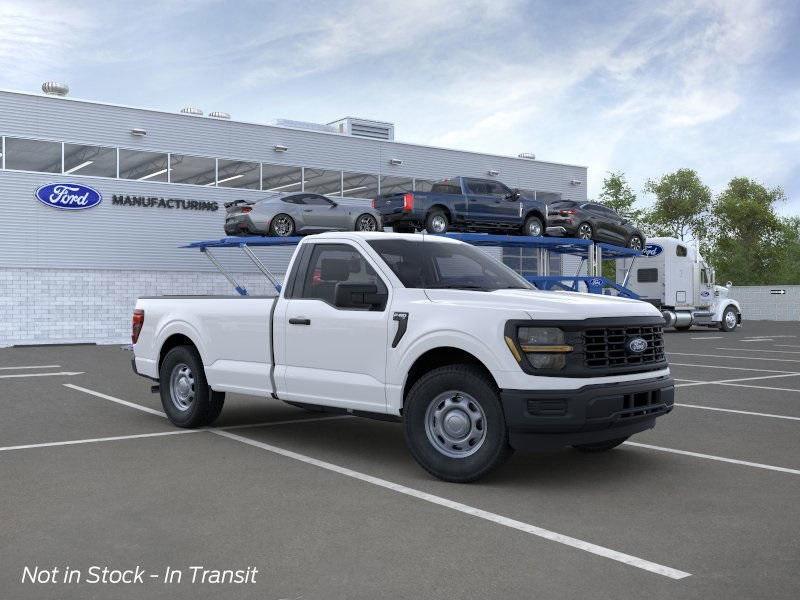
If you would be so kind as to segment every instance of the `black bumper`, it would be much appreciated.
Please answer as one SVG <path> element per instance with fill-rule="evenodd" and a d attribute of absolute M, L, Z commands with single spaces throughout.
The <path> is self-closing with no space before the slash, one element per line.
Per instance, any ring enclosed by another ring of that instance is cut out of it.
<path fill-rule="evenodd" d="M 671 377 L 665 376 L 627 383 L 616 383 L 585 386 L 576 390 L 558 391 L 501 390 L 501 399 L 509 432 L 509 441 L 513 448 L 521 450 L 544 450 L 573 445 L 595 443 L 626 437 L 654 427 L 656 418 L 671 411 L 674 404 L 674 383 Z"/>

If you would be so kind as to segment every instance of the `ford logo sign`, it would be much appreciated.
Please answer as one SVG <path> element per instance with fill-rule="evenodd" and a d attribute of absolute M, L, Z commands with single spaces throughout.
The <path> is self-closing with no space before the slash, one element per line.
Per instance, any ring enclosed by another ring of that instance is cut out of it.
<path fill-rule="evenodd" d="M 588 282 L 589 285 L 595 287 L 599 287 L 603 285 L 603 279 L 599 278 L 591 278 Z"/>
<path fill-rule="evenodd" d="M 92 208 L 102 202 L 102 195 L 97 191 L 90 187 L 78 184 L 68 183 L 59 183 L 40 186 L 35 192 L 35 197 L 42 203 L 48 206 L 64 210 L 78 210 Z"/>
<path fill-rule="evenodd" d="M 653 257 L 657 256 L 663 252 L 663 247 L 657 244 L 646 244 L 645 248 L 642 251 L 642 255 L 646 257 Z"/>
<path fill-rule="evenodd" d="M 640 337 L 635 337 L 628 340 L 625 345 L 628 352 L 632 354 L 640 354 L 644 352 L 647 348 L 647 342 L 644 338 Z"/>

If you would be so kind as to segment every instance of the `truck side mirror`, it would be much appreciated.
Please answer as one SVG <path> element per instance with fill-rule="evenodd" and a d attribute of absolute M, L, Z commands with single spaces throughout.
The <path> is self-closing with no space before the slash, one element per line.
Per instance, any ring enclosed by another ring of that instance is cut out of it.
<path fill-rule="evenodd" d="M 377 284 L 371 283 L 338 282 L 335 287 L 334 303 L 337 308 L 366 309 L 382 310 L 385 306 L 388 299 L 388 292 L 379 293 Z"/>
<path fill-rule="evenodd" d="M 508 194 L 504 197 L 508 200 L 515 201 L 519 199 L 521 195 L 520 190 L 515 188 Z"/>

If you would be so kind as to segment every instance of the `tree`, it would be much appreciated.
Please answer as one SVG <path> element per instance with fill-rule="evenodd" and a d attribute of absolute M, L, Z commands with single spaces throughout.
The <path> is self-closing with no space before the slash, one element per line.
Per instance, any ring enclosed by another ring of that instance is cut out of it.
<path fill-rule="evenodd" d="M 775 212 L 774 203 L 785 200 L 784 191 L 780 187 L 768 188 L 746 177 L 738 177 L 731 180 L 725 190 L 716 197 L 711 211 L 713 230 L 713 247 L 710 253 L 710 258 L 717 271 L 720 281 L 731 280 L 739 284 L 759 284 L 780 283 L 779 278 L 792 277 L 798 272 L 793 262 L 797 258 L 798 224 L 796 219 L 780 219 Z"/>
<path fill-rule="evenodd" d="M 658 180 L 648 180 L 644 187 L 644 192 L 655 194 L 655 202 L 652 208 L 645 213 L 644 223 L 650 234 L 678 237 L 682 240 L 693 239 L 703 239 L 707 233 L 708 212 L 712 198 L 710 189 L 704 185 L 694 170 L 684 168 L 663 176 Z"/>
<path fill-rule="evenodd" d="M 617 172 L 608 172 L 606 177 L 603 182 L 603 188 L 598 198 L 599 202 L 605 206 L 615 211 L 622 216 L 631 220 L 637 221 L 641 218 L 642 210 L 633 207 L 637 199 L 635 194 L 632 190 L 623 172 L 619 171 Z"/>

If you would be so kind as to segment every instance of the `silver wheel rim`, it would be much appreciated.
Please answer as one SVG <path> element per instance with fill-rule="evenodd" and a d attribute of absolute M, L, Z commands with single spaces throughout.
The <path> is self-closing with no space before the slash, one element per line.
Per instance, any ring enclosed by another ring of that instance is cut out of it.
<path fill-rule="evenodd" d="M 640 250 L 642 246 L 641 239 L 637 237 L 633 237 L 630 242 L 629 246 L 631 249 Z"/>
<path fill-rule="evenodd" d="M 448 457 L 458 459 L 467 457 L 477 452 L 485 441 L 486 433 L 486 419 L 482 406 L 471 395 L 455 390 L 451 390 L 438 395 L 428 406 L 425 417 L 425 428 L 428 439 L 437 451 Z"/>
<path fill-rule="evenodd" d="M 583 224 L 579 226 L 578 237 L 582 239 L 591 239 L 592 231 L 591 227 L 587 224 Z"/>
<path fill-rule="evenodd" d="M 377 227 L 376 221 L 373 216 L 367 215 L 363 215 L 358 219 L 357 226 L 358 231 L 375 231 Z"/>
<path fill-rule="evenodd" d="M 292 228 L 292 225 L 289 217 L 281 216 L 277 216 L 273 222 L 273 229 L 276 235 L 282 237 L 288 236 L 291 232 Z"/>
<path fill-rule="evenodd" d="M 173 404 L 179 411 L 186 411 L 190 409 L 195 399 L 195 380 L 192 372 L 189 366 L 183 363 L 179 363 L 173 369 L 170 378 L 170 397 Z"/>
<path fill-rule="evenodd" d="M 447 224 L 446 218 L 441 215 L 435 215 L 431 220 L 431 227 L 434 233 L 442 233 L 446 230 Z"/>
<path fill-rule="evenodd" d="M 727 311 L 725 315 L 725 322 L 727 327 L 733 329 L 736 325 L 736 314 L 732 311 Z"/>
<path fill-rule="evenodd" d="M 535 237 L 540 236 L 542 232 L 542 225 L 536 220 L 534 220 L 530 222 L 529 221 L 527 235 Z"/>

